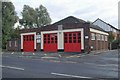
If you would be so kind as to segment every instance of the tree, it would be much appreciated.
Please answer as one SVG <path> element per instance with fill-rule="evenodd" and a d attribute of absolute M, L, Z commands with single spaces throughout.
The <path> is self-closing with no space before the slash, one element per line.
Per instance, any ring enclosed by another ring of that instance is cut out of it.
<path fill-rule="evenodd" d="M 24 7 L 22 13 L 22 19 L 19 20 L 20 24 L 24 26 L 24 28 L 32 28 L 35 22 L 36 13 L 34 9 L 33 8 L 28 6 L 29 5 L 24 5 Z"/>
<path fill-rule="evenodd" d="M 110 44 L 110 51 L 112 48 L 112 43 L 114 39 L 114 37 L 112 33 L 113 32 L 109 32 L 108 40 Z"/>
<path fill-rule="evenodd" d="M 12 2 L 2 2 L 2 48 L 6 48 L 6 43 L 8 39 L 12 39 L 11 38 L 10 36 L 14 28 L 14 24 L 16 23 L 18 19 L 17 14 L 16 15 L 14 4 L 13 6 Z"/>
<path fill-rule="evenodd" d="M 39 27 L 50 24 L 51 23 L 51 19 L 48 12 L 47 13 L 47 9 L 43 6 L 41 4 L 39 8 L 37 8 L 33 9 L 33 8 L 27 5 L 24 5 L 24 7 L 22 13 L 22 19 L 19 20 L 19 23 L 23 26 L 25 27 L 23 28 L 28 28 Z"/>
<path fill-rule="evenodd" d="M 40 5 L 39 8 L 34 9 L 36 10 L 36 23 L 37 27 L 41 27 L 47 25 L 49 25 L 51 22 L 52 21 L 49 15 L 49 13 L 48 13 L 46 8 L 42 5 Z"/>

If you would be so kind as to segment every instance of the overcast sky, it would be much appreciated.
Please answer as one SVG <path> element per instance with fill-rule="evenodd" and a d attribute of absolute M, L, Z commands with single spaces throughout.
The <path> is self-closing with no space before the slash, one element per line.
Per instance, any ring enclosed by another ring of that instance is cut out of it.
<path fill-rule="evenodd" d="M 40 3 L 41 4 L 46 7 L 49 13 L 51 18 L 52 18 L 52 23 L 56 22 L 66 17 L 70 16 L 74 16 L 78 18 L 82 19 L 86 21 L 92 21 L 92 22 L 96 20 L 98 18 L 102 19 L 103 20 L 108 23 L 109 23 L 117 28 L 118 28 L 118 3 L 120 0 L 11 0 L 13 3 L 15 7 L 15 9 L 19 17 L 21 17 L 21 12 L 23 8 L 23 5 L 29 5 L 29 6 L 34 8 L 39 7 Z"/>

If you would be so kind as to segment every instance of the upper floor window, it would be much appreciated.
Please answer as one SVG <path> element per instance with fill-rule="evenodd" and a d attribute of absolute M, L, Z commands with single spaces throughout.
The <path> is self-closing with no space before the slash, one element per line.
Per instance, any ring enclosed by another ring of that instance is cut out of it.
<path fill-rule="evenodd" d="M 91 33 L 91 40 L 95 40 L 95 34 L 93 33 Z"/>
<path fill-rule="evenodd" d="M 15 41 L 15 47 L 17 47 L 17 41 Z"/>
<path fill-rule="evenodd" d="M 105 36 L 105 41 L 109 40 L 108 39 L 108 36 Z"/>
<path fill-rule="evenodd" d="M 101 35 L 101 40 L 104 41 L 104 35 Z"/>
<path fill-rule="evenodd" d="M 100 40 L 100 34 L 97 34 L 97 40 Z"/>
<path fill-rule="evenodd" d="M 9 41 L 9 47 L 11 47 L 11 41 Z"/>

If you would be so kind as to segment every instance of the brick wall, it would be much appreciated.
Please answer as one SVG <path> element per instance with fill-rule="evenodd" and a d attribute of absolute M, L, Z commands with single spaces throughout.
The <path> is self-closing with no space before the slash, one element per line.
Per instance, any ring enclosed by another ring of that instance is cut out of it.
<path fill-rule="evenodd" d="M 90 37 L 92 33 L 95 34 L 95 40 L 91 40 L 91 38 L 90 38 L 90 46 L 91 46 L 91 50 L 95 51 L 94 50 L 107 50 L 108 49 L 108 41 L 105 41 L 105 36 L 107 36 L 107 35 L 104 35 L 102 34 L 104 36 L 104 40 L 101 40 L 101 37 L 100 40 L 97 39 L 97 35 L 98 33 L 95 33 L 95 32 L 90 32 Z M 100 35 L 101 35 L 101 34 Z"/>

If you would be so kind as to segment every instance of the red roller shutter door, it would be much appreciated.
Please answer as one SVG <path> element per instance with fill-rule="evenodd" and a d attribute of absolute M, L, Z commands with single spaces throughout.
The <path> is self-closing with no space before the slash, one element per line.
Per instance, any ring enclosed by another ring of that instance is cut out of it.
<path fill-rule="evenodd" d="M 44 34 L 44 52 L 57 52 L 57 34 L 55 33 L 51 33 L 53 34 Z"/>
<path fill-rule="evenodd" d="M 34 50 L 34 35 L 23 35 L 23 51 L 26 52 L 33 52 Z"/>
<path fill-rule="evenodd" d="M 67 52 L 81 52 L 81 32 L 65 32 L 64 35 L 64 51 Z"/>

